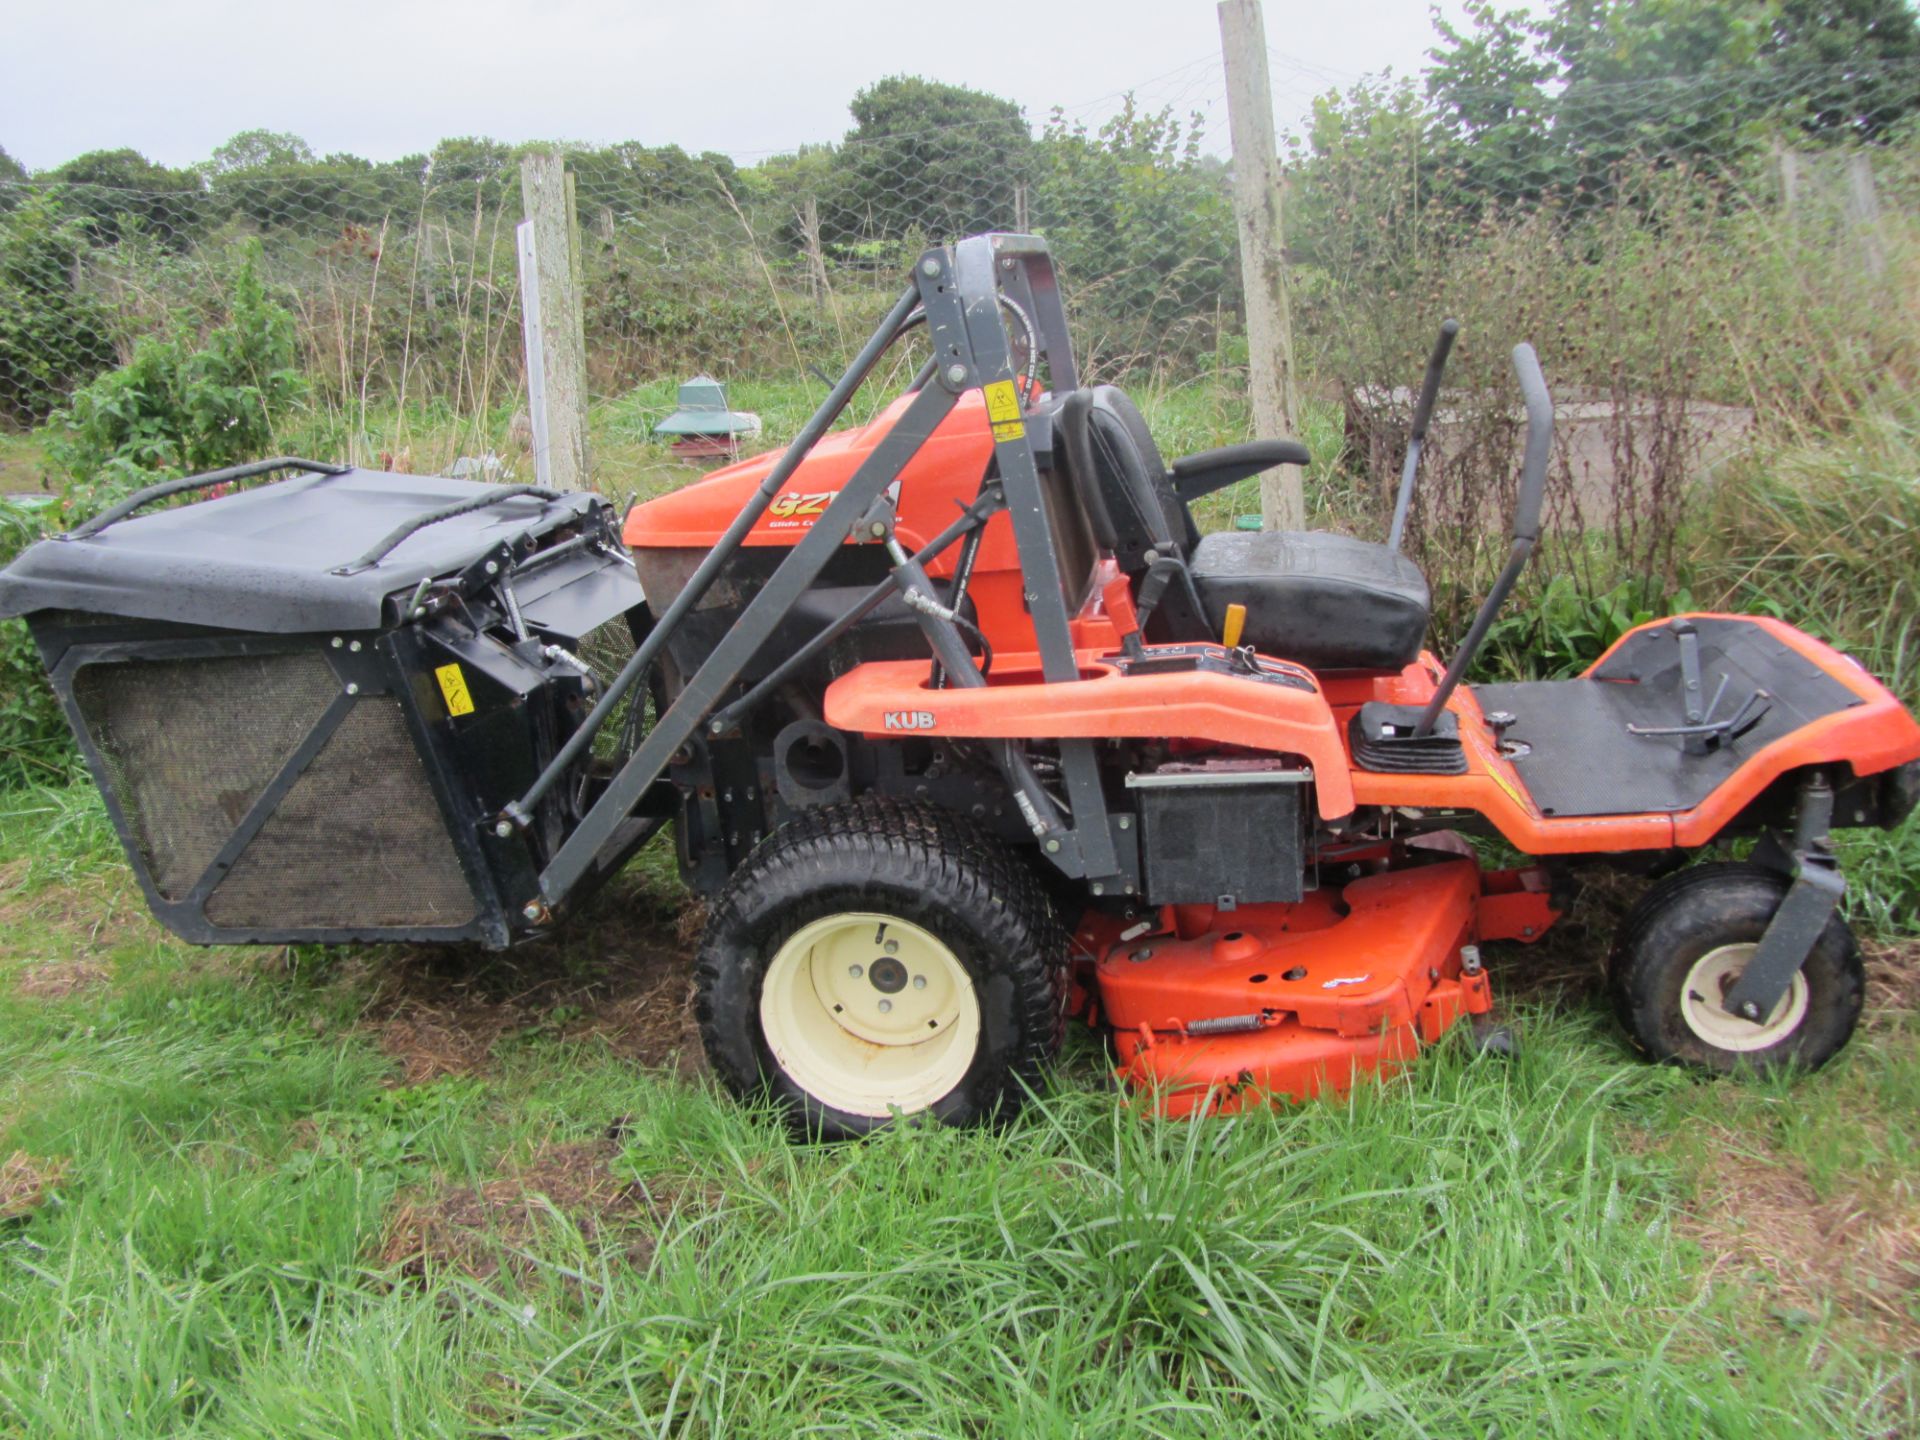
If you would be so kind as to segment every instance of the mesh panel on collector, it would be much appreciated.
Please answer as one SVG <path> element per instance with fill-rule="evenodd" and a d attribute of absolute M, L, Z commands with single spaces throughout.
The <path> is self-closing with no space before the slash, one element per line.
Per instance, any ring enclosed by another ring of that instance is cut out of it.
<path fill-rule="evenodd" d="M 457 857 L 397 699 L 370 696 L 357 704 L 208 899 L 205 912 L 212 924 L 233 928 L 455 928 L 474 919 L 477 903 Z"/>
<path fill-rule="evenodd" d="M 112 787 L 159 893 L 168 900 L 184 899 L 262 792 L 310 730 L 341 687 L 323 658 L 311 653 L 91 664 L 76 671 L 73 693 L 111 776 Z"/>

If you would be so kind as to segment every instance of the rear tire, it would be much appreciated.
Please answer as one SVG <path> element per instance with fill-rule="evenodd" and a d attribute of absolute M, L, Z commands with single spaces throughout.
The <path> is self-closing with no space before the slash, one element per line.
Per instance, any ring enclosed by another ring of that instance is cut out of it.
<path fill-rule="evenodd" d="M 950 812 L 870 797 L 807 811 L 766 838 L 732 877 L 712 908 L 696 964 L 696 1008 L 708 1060 L 727 1087 L 743 1098 L 771 1094 L 804 1136 L 834 1139 L 862 1135 L 902 1117 L 924 1116 L 952 1126 L 982 1123 L 1012 1115 L 1060 1045 L 1068 942 L 1035 875 L 1012 851 Z"/>
<path fill-rule="evenodd" d="M 1718 1002 L 1741 974 L 1789 887 L 1788 877 L 1747 863 L 1721 862 L 1690 867 L 1654 885 L 1631 912 L 1618 934 L 1610 965 L 1610 987 L 1616 1012 L 1634 1044 L 1653 1059 L 1727 1073 L 1746 1068 L 1764 1074 L 1788 1067 L 1816 1068 L 1845 1046 L 1857 1022 L 1864 999 L 1864 972 L 1851 931 L 1838 914 L 1830 920 L 1787 992 L 1766 1021 L 1757 1024 L 1729 1015 Z"/>

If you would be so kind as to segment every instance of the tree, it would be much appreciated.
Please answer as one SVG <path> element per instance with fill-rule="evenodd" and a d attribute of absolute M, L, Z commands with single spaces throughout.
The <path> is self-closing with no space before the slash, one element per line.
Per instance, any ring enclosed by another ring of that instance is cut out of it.
<path fill-rule="evenodd" d="M 1920 109 L 1920 24 L 1907 0 L 1778 0 L 1759 52 L 1782 93 L 1779 103 L 1797 117 L 1802 128 L 1815 137 L 1879 140 L 1903 117 Z"/>
<path fill-rule="evenodd" d="M 216 148 L 203 168 L 209 173 L 216 175 L 239 171 L 313 164 L 315 156 L 305 140 L 289 133 L 252 129 L 237 134 Z"/>
<path fill-rule="evenodd" d="M 442 210 L 463 215 L 471 214 L 477 204 L 491 210 L 518 184 L 514 148 L 486 137 L 455 137 L 441 140 L 429 155 L 426 175 L 433 203 Z"/>
<path fill-rule="evenodd" d="M 721 186 L 734 187 L 738 175 L 731 157 L 711 152 L 689 157 L 677 144 L 652 148 L 631 140 L 606 147 L 568 149 L 567 162 L 575 177 L 584 222 L 588 206 L 622 220 L 649 209 L 673 205 L 701 204 L 724 207 Z"/>
<path fill-rule="evenodd" d="M 173 170 L 150 161 L 130 148 L 87 153 L 48 172 L 69 212 L 85 219 L 90 236 L 98 244 L 113 244 L 130 235 L 147 235 L 170 249 L 185 251 L 197 236 L 208 217 L 200 177 L 192 172 Z"/>
<path fill-rule="evenodd" d="M 1084 124 L 1069 126 L 1056 110 L 1032 156 L 1031 224 L 1042 233 L 1073 288 L 1076 318 L 1090 352 L 1121 363 L 1138 356 L 1164 357 L 1213 344 L 1210 322 L 1218 295 L 1228 291 L 1237 248 L 1228 176 L 1220 162 L 1201 154 L 1202 132 L 1197 114 L 1183 125 L 1170 110 L 1142 111 L 1129 93 L 1120 112 L 1091 133 Z"/>
<path fill-rule="evenodd" d="M 426 160 L 421 156 L 380 165 L 350 154 L 332 154 L 321 160 L 275 159 L 265 157 L 295 155 L 306 147 L 299 141 L 299 148 L 255 149 L 249 162 L 213 172 L 208 182 L 221 216 L 240 216 L 260 230 L 287 229 L 338 233 L 343 226 L 377 227 L 394 214 L 411 215 L 419 208 Z"/>
<path fill-rule="evenodd" d="M 1464 27 L 1435 18 L 1441 41 L 1431 52 L 1425 87 L 1434 109 L 1433 160 L 1465 193 L 1498 203 L 1556 193 L 1587 204 L 1607 196 L 1619 167 L 1630 158 L 1717 163 L 1736 157 L 1774 126 L 1790 123 L 1812 137 L 1878 140 L 1901 118 L 1920 109 L 1920 28 L 1904 0 L 1553 0 L 1544 15 L 1497 10 L 1490 0 L 1472 0 Z"/>
<path fill-rule="evenodd" d="M 1020 106 L 990 94 L 915 77 L 887 77 L 860 91 L 849 106 L 856 123 L 835 156 L 834 182 L 821 203 L 823 235 L 830 244 L 900 238 L 918 233 L 937 240 L 1013 226 L 1018 188 L 1025 182 L 1032 139 Z"/>
<path fill-rule="evenodd" d="M 21 424 L 35 422 L 67 397 L 71 390 L 113 363 L 115 352 L 104 307 L 77 283 L 88 239 L 84 223 L 63 214 L 58 201 L 48 194 L 33 195 L 0 221 L 0 416 Z"/>
<path fill-rule="evenodd" d="M 20 203 L 24 193 L 22 187 L 29 177 L 25 168 L 0 146 L 0 216 L 10 212 Z"/>

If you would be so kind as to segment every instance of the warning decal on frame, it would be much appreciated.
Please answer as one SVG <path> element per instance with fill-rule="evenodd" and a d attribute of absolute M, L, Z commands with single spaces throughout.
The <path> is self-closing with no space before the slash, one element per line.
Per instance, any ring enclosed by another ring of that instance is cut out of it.
<path fill-rule="evenodd" d="M 456 663 L 450 663 L 436 668 L 434 672 L 445 700 L 449 716 L 456 717 L 473 713 L 475 707 L 460 666 Z"/>
<path fill-rule="evenodd" d="M 1018 395 L 1014 382 L 1008 379 L 988 384 L 982 388 L 995 442 L 1003 442 L 1021 438 L 1024 434 Z"/>

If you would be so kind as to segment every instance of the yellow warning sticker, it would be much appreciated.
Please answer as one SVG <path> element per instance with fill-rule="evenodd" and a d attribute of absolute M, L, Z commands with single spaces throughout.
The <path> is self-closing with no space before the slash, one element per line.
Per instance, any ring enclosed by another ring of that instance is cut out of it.
<path fill-rule="evenodd" d="M 1518 807 L 1524 811 L 1531 808 L 1513 783 L 1492 764 L 1487 764 L 1485 773 L 1508 797 Z"/>
<path fill-rule="evenodd" d="M 436 668 L 434 673 L 441 689 L 450 716 L 457 717 L 473 713 L 475 706 L 460 666 L 456 663 L 450 663 Z"/>
<path fill-rule="evenodd" d="M 1010 379 L 987 384 L 982 390 L 996 443 L 1022 438 L 1024 431 L 1017 389 Z"/>
<path fill-rule="evenodd" d="M 1014 382 L 1010 380 L 1001 380 L 982 387 L 990 421 L 1001 422 L 1020 419 L 1020 408 L 1017 392 Z"/>

